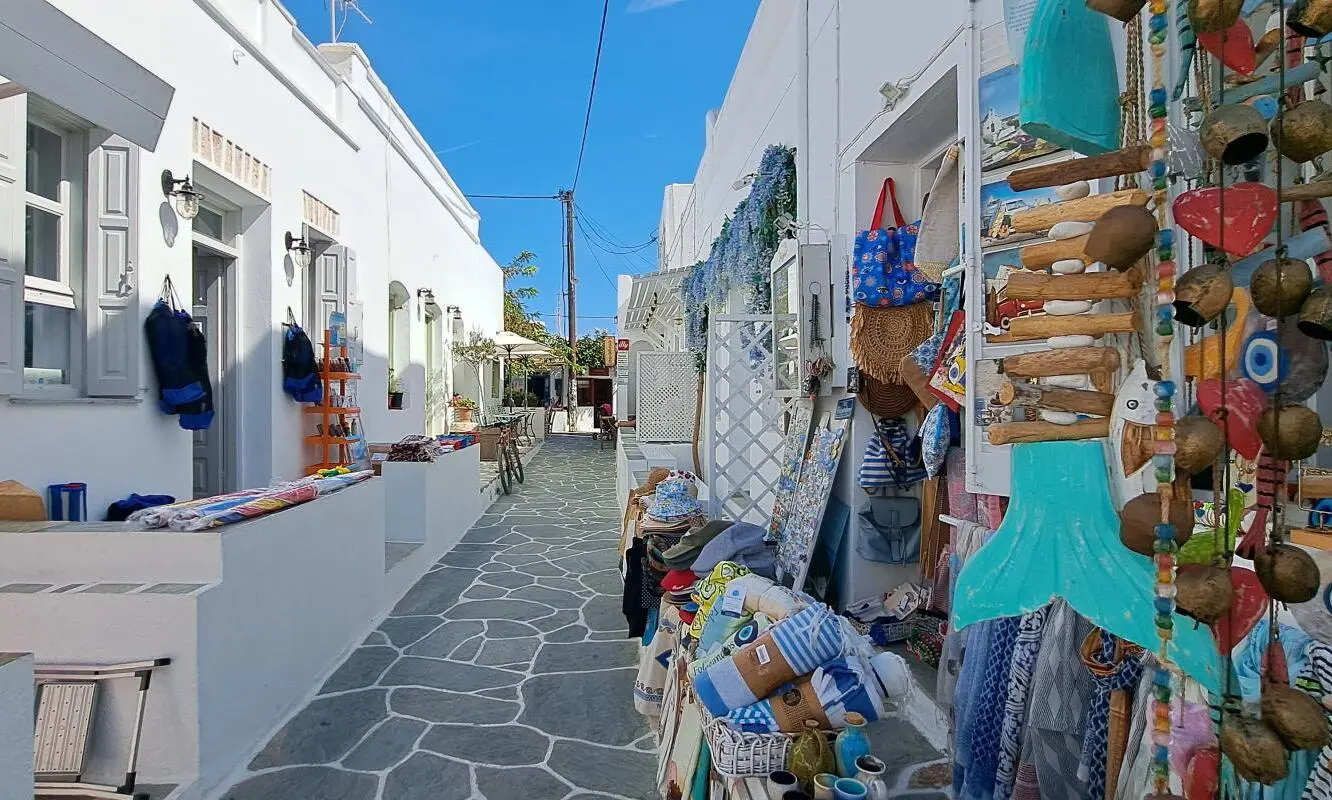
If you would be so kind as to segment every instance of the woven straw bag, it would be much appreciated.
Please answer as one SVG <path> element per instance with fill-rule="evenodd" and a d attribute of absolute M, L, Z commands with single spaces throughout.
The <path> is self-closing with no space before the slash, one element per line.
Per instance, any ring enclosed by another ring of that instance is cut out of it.
<path fill-rule="evenodd" d="M 908 306 L 882 307 L 857 306 L 851 325 L 851 350 L 863 376 L 862 404 L 875 415 L 885 417 L 900 417 L 918 406 L 919 398 L 903 380 L 901 369 L 902 360 L 934 333 L 934 313 L 931 303 L 917 303 Z"/>

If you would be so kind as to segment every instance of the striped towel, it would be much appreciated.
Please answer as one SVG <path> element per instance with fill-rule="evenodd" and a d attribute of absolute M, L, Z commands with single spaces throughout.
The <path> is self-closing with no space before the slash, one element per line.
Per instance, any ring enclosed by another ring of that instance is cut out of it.
<path fill-rule="evenodd" d="M 878 721 L 884 714 L 883 698 L 874 681 L 869 679 L 871 668 L 856 656 L 846 658 L 837 657 L 815 670 L 813 674 L 779 690 L 769 698 L 731 713 L 724 718 L 726 725 L 737 731 L 750 733 L 797 732 L 804 730 L 805 719 L 816 719 L 824 730 L 844 728 L 847 712 L 858 712 L 869 722 Z"/>
<path fill-rule="evenodd" d="M 845 642 L 842 627 L 833 611 L 822 603 L 807 607 L 764 633 L 751 644 L 741 649 L 732 656 L 708 667 L 693 678 L 698 699 L 713 717 L 720 717 L 755 703 L 780 687 L 814 671 L 819 666 L 842 654 Z"/>

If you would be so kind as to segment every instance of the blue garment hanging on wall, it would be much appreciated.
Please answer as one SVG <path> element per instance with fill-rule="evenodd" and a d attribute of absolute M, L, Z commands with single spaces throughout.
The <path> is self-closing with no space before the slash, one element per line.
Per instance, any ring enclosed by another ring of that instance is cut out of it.
<path fill-rule="evenodd" d="M 1003 522 L 992 538 L 965 564 L 958 578 L 953 608 L 955 626 L 960 628 L 980 621 L 1031 613 L 1059 596 L 1084 617 L 1113 634 L 1153 651 L 1159 647 L 1154 618 L 1154 566 L 1151 559 L 1126 549 L 1119 540 L 1119 518 L 1111 501 L 1103 442 L 1092 440 L 1013 445 L 1012 450 L 1013 496 Z M 1213 693 L 1221 686 L 1219 655 L 1211 630 L 1177 614 L 1168 656 L 1187 674 Z"/>

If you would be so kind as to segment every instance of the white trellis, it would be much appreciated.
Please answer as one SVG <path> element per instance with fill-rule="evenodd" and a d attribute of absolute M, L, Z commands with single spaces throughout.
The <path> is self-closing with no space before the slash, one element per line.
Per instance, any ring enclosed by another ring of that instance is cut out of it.
<path fill-rule="evenodd" d="M 676 443 L 692 441 L 695 416 L 697 377 L 694 356 L 688 352 L 643 351 L 638 354 L 637 375 L 638 380 L 636 433 L 641 442 Z"/>
<path fill-rule="evenodd" d="M 711 424 L 708 440 L 709 468 L 706 477 L 710 487 L 711 516 L 749 522 L 766 527 L 770 521 L 783 461 L 786 421 L 799 392 L 778 390 L 776 383 L 776 331 L 791 324 L 786 315 L 719 315 L 709 319 L 707 386 Z"/>

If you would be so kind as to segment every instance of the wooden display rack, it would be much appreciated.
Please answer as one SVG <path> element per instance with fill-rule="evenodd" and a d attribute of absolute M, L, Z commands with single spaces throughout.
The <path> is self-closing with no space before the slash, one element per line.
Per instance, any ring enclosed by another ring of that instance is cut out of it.
<path fill-rule="evenodd" d="M 321 470 L 334 468 L 350 463 L 352 459 L 350 448 L 360 438 L 347 436 L 334 436 L 329 433 L 335 423 L 348 431 L 354 422 L 359 425 L 360 407 L 341 407 L 330 405 L 334 396 L 342 396 L 346 394 L 348 383 L 359 380 L 361 376 L 354 372 L 333 371 L 333 358 L 347 358 L 348 349 L 346 345 L 330 345 L 331 331 L 326 329 L 324 337 L 320 374 L 323 386 L 323 399 L 320 405 L 304 406 L 303 413 L 316 415 L 322 419 L 321 432 L 305 437 L 305 443 L 317 448 L 319 461 L 306 467 L 306 475 L 312 475 Z M 335 456 L 330 460 L 330 451 Z"/>

